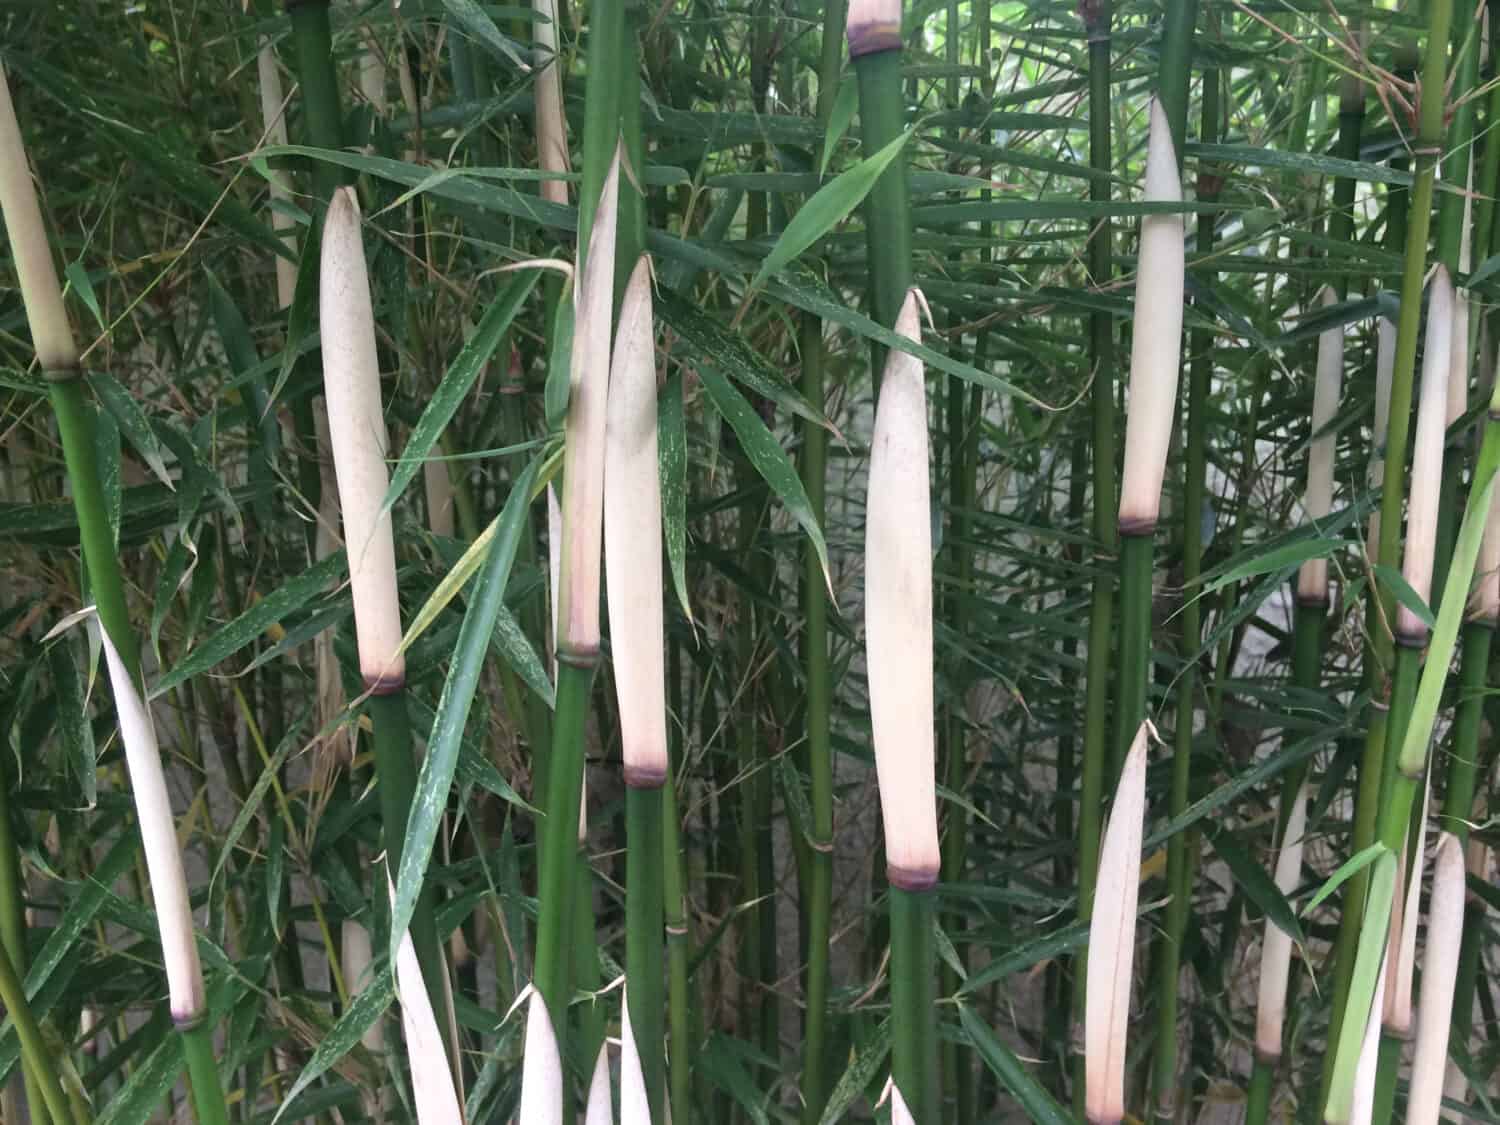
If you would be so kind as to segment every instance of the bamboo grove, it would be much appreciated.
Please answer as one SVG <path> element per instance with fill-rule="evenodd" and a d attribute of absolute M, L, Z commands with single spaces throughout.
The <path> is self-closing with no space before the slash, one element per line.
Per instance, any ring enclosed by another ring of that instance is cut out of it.
<path fill-rule="evenodd" d="M 1500 621 L 1500 129 L 1500 29 L 1482 0 L 1397 5 L 1226 0 L 663 0 L 163 2 L 0 7 L 0 954 L 0 1121 L 43 1125 L 669 1122 L 1405 1122 L 1496 1121 L 1495 633 Z"/>

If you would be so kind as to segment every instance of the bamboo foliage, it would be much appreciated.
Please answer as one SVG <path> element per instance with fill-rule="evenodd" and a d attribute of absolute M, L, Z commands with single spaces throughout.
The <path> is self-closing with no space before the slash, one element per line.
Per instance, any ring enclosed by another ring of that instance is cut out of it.
<path fill-rule="evenodd" d="M 565 1123 L 1131 1121 L 1168 1125 L 1242 1084 L 1248 1125 L 1295 1114 L 1336 1124 L 1438 1121 L 1441 1091 L 1483 1094 L 1494 1060 L 1481 1033 L 1495 945 L 1483 892 L 1494 757 L 1492 648 L 1500 607 L 1500 397 L 1493 395 L 1500 101 L 1476 0 L 1428 0 L 1420 19 L 1378 6 L 1341 19 L 1168 0 L 1155 12 L 1100 0 L 1026 15 L 973 3 L 469 5 L 419 11 L 291 0 L 284 11 L 209 8 L 170 26 L 119 10 L 16 9 L 0 100 L 0 557 L 0 1069 L 0 1118 L 72 1125 L 178 1115 L 179 1061 L 202 1125 L 294 1118 Z M 91 604 L 101 633 L 85 646 L 46 633 L 59 608 Z M 1148 761 L 1160 720 L 1171 723 L 1171 764 Z M 538 285 L 515 269 L 572 257 Z M 1132 348 L 1128 386 L 1114 368 L 1118 332 Z M 1439 847 L 1424 866 L 1428 787 Z M 875 837 L 860 812 L 872 790 L 882 805 Z"/>

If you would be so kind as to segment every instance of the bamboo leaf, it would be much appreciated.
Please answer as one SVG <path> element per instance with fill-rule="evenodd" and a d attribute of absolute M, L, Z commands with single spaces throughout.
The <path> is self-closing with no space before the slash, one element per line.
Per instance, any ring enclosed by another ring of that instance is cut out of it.
<path fill-rule="evenodd" d="M 1250 559 L 1214 577 L 1204 585 L 1204 592 L 1211 592 L 1255 576 L 1283 570 L 1289 571 L 1312 559 L 1324 558 L 1347 545 L 1343 539 L 1318 537 L 1287 544 Z"/>
<path fill-rule="evenodd" d="M 570 397 L 570 366 L 575 323 L 575 306 L 572 295 L 572 280 L 567 280 L 558 295 L 551 325 L 548 371 L 544 389 L 544 415 L 548 432 L 557 433 L 563 429 Z"/>
<path fill-rule="evenodd" d="M 1330 876 L 1302 909 L 1301 914 L 1306 917 L 1342 884 L 1388 851 L 1384 844 L 1377 841 L 1361 850 L 1344 863 Z"/>
<path fill-rule="evenodd" d="M 1286 899 L 1262 866 L 1249 854 L 1232 833 L 1221 827 L 1207 834 L 1212 847 L 1229 868 L 1236 882 L 1254 904 L 1280 929 L 1300 946 L 1305 945 L 1305 939 L 1295 913 Z"/>
<path fill-rule="evenodd" d="M 167 468 L 161 446 L 144 411 L 128 391 L 106 372 L 94 372 L 89 381 L 104 408 L 119 427 L 120 431 L 158 479 L 169 488 L 174 488 L 175 484 Z"/>
<path fill-rule="evenodd" d="M 985 1063 L 1020 1104 L 1028 1119 L 1036 1125 L 1075 1125 L 1073 1117 L 1053 1098 L 1013 1052 L 1001 1042 L 984 1022 L 967 1004 L 959 1003 L 958 1010 L 963 1029 Z"/>
<path fill-rule="evenodd" d="M 382 511 L 389 511 L 420 469 L 462 401 L 481 374 L 525 301 L 540 279 L 540 272 L 527 271 L 517 274 L 489 306 L 476 329 L 433 392 L 393 469 L 391 480 L 382 504 Z"/>
<path fill-rule="evenodd" d="M 908 130 L 819 189 L 793 216 L 762 263 L 750 286 L 751 290 L 759 289 L 767 277 L 781 270 L 846 218 L 865 198 L 887 166 L 898 156 L 912 135 Z"/>
<path fill-rule="evenodd" d="M 158 697 L 192 677 L 208 671 L 245 647 L 325 591 L 329 584 L 343 573 L 345 566 L 344 552 L 338 550 L 296 577 L 284 583 L 239 616 L 213 633 L 191 651 L 160 679 L 151 694 L 152 699 Z"/>
<path fill-rule="evenodd" d="M 1198 158 L 1200 162 L 1283 169 L 1302 174 L 1313 174 L 1366 182 L 1410 186 L 1413 174 L 1383 164 L 1337 158 L 1314 153 L 1280 151 L 1253 145 L 1211 144 L 1189 141 L 1184 146 L 1186 155 Z"/>
<path fill-rule="evenodd" d="M 501 33 L 483 7 L 474 0 L 442 0 L 443 7 L 469 35 L 497 58 L 515 66 L 525 74 L 531 69 L 515 45 Z"/>
<path fill-rule="evenodd" d="M 1430 608 L 1424 600 L 1409 584 L 1399 569 L 1376 563 L 1372 569 L 1378 580 L 1389 588 L 1399 604 L 1407 608 L 1431 630 L 1437 621 Z"/>
<path fill-rule="evenodd" d="M 747 401 L 716 370 L 704 369 L 699 376 L 714 406 L 734 431 L 748 459 L 810 538 L 818 555 L 831 603 L 834 599 L 825 541 L 817 519 L 813 512 L 799 475 L 779 443 Z"/>
<path fill-rule="evenodd" d="M 826 172 L 834 150 L 851 125 L 858 105 L 858 82 L 844 80 L 841 76 L 824 134 L 822 150 L 818 169 L 820 176 Z"/>
<path fill-rule="evenodd" d="M 333 1027 L 319 1044 L 287 1094 L 272 1121 L 272 1125 L 281 1119 L 281 1115 L 298 1095 L 336 1064 L 359 1043 L 363 1035 L 386 1011 L 392 1003 L 395 993 L 391 970 L 387 962 L 366 987 L 355 996 Z"/>
<path fill-rule="evenodd" d="M 513 484 L 502 514 L 473 598 L 465 615 L 431 731 L 412 802 L 391 906 L 390 959 L 394 964 L 413 915 L 448 799 L 458 759 L 464 728 L 506 588 L 531 499 L 541 459 L 534 460 Z"/>
<path fill-rule="evenodd" d="M 779 408 L 826 428 L 829 424 L 774 367 L 739 334 L 728 328 L 695 305 L 669 292 L 661 292 L 654 300 L 654 312 L 686 345 L 724 374 L 732 378 L 753 393 L 770 400 Z"/>
<path fill-rule="evenodd" d="M 1369 884 L 1356 952 L 1355 966 L 1348 992 L 1327 1100 L 1326 1116 L 1329 1121 L 1349 1121 L 1355 1074 L 1367 1022 L 1384 962 L 1397 867 L 1396 856 L 1387 849 L 1378 856 Z"/>
<path fill-rule="evenodd" d="M 520 678 L 550 709 L 555 706 L 555 689 L 539 656 L 512 613 L 503 604 L 498 611 L 492 645 L 496 652 Z"/>
<path fill-rule="evenodd" d="M 72 641 L 64 634 L 47 651 L 58 706 L 57 725 L 68 766 L 81 787 L 86 808 L 92 809 L 97 804 L 97 758 L 92 728 L 87 714 L 84 694 L 74 657 Z"/>
<path fill-rule="evenodd" d="M 854 1056 L 831 1093 L 820 1120 L 820 1125 L 837 1125 L 857 1099 L 867 1091 L 878 1074 L 883 1072 L 885 1061 L 891 1051 L 892 1031 L 889 1018 L 881 1023 L 877 1030 Z"/>
<path fill-rule="evenodd" d="M 183 1065 L 180 1035 L 171 1032 L 163 1021 L 159 1040 L 131 1074 L 115 1096 L 95 1119 L 95 1125 L 142 1125 L 151 1119 L 179 1078 Z M 146 1049 L 147 1044 L 138 1044 L 137 1053 Z"/>
<path fill-rule="evenodd" d="M 681 372 L 676 372 L 669 377 L 658 397 L 658 456 L 660 467 L 663 528 L 673 586 L 686 619 L 691 623 L 693 618 L 686 582 L 687 496 L 687 449 L 683 401 L 683 384 Z"/>

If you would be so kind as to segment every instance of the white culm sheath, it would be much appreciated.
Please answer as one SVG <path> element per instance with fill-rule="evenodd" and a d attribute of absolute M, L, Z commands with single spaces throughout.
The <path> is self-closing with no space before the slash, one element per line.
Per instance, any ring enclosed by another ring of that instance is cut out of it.
<path fill-rule="evenodd" d="M 1183 220 L 1179 214 L 1156 214 L 1141 219 L 1129 383 L 1126 438 L 1119 511 L 1121 529 L 1149 532 L 1157 519 L 1174 412 L 1181 356 L 1185 263 Z M 1146 202 L 1182 202 L 1180 171 L 1166 116 L 1156 99 L 1150 105 L 1150 127 L 1144 197 Z"/>
<path fill-rule="evenodd" d="M 328 207 L 322 240 L 320 269 L 320 323 L 325 397 L 350 571 L 360 669 L 367 686 L 393 688 L 404 683 L 404 658 L 399 653 L 401 630 L 391 518 L 381 510 L 389 481 L 386 465 L 387 437 L 382 408 L 373 313 L 362 242 L 359 206 L 352 187 L 339 188 Z"/>
<path fill-rule="evenodd" d="M 0 65 L 0 210 L 3 216 L 38 363 L 43 370 L 67 370 L 77 367 L 78 353 L 66 315 L 62 295 L 35 188 L 33 184 L 5 70 Z"/>
<path fill-rule="evenodd" d="M 1149 725 L 1141 724 L 1125 761 L 1103 839 L 1091 917 L 1086 973 L 1085 1040 L 1085 1104 L 1087 1120 L 1094 1125 L 1114 1125 L 1124 1117 L 1124 1082 L 1145 805 Z"/>
<path fill-rule="evenodd" d="M 649 258 L 642 256 L 633 270 L 621 306 L 609 381 L 605 451 L 605 559 L 612 656 L 626 784 L 649 787 L 661 784 L 668 771 L 665 683 L 665 648 L 662 567 L 662 522 L 657 431 L 657 390 Z"/>
<path fill-rule="evenodd" d="M 868 677 L 874 749 L 885 833 L 886 856 L 892 883 L 910 891 L 934 884 L 940 863 L 936 811 L 933 712 L 932 581 L 927 414 L 922 362 L 904 352 L 889 352 L 879 393 L 868 476 L 865 554 L 865 612 Z M 918 291 L 910 290 L 895 325 L 897 333 L 913 341 L 920 337 Z"/>
<path fill-rule="evenodd" d="M 1402 569 L 1404 579 L 1424 602 L 1430 604 L 1441 478 L 1452 326 L 1453 288 L 1446 268 L 1439 265 L 1431 285 L 1417 421 L 1415 427 L 1408 512 Z M 1428 631 L 1423 621 L 1403 604 L 1398 606 L 1396 636 L 1422 640 Z"/>

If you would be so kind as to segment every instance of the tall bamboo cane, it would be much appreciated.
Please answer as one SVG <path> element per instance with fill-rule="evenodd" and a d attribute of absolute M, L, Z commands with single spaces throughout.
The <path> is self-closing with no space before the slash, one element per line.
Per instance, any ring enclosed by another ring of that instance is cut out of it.
<path fill-rule="evenodd" d="M 1413 385 L 1437 161 L 1443 150 L 1445 82 L 1453 0 L 1435 0 L 1427 6 L 1428 40 L 1423 60 L 1417 135 L 1412 147 L 1413 179 L 1406 212 L 1404 262 L 1389 404 L 1389 422 L 1384 458 L 1376 563 L 1393 568 L 1398 561 Z M 1387 713 L 1377 709 L 1371 716 L 1359 771 L 1354 833 L 1350 845 L 1350 855 L 1374 842 L 1389 721 Z M 1350 879 L 1342 905 L 1340 933 L 1336 943 L 1329 1042 L 1340 1040 L 1369 873 L 1362 871 Z M 1381 583 L 1377 619 L 1370 623 L 1373 675 L 1383 675 L 1393 662 L 1395 642 L 1383 623 L 1395 618 L 1395 595 Z M 1321 1100 L 1325 1100 L 1333 1072 L 1335 1051 L 1326 1054 Z M 1385 697 L 1393 688 L 1376 680 L 1376 699 Z"/>
<path fill-rule="evenodd" d="M 195 1104 L 205 1125 L 224 1125 L 227 1119 L 215 1058 L 187 888 L 160 757 L 144 700 L 138 643 L 129 623 L 121 571 L 106 507 L 95 449 L 93 411 L 85 396 L 85 379 L 63 301 L 35 187 L 31 178 L 5 71 L 0 67 L 0 206 L 11 245 L 38 364 L 46 377 L 61 436 L 85 564 L 103 636 L 151 884 L 168 980 L 171 1012 L 182 1039 Z M 71 1120 L 65 1106 L 54 1106 L 42 1060 L 29 1051 L 28 1069 L 45 1098 L 55 1125 Z"/>
<path fill-rule="evenodd" d="M 834 844 L 833 761 L 830 738 L 831 682 L 828 628 L 828 603 L 819 556 L 811 540 L 804 543 L 800 589 L 804 620 L 802 643 L 807 689 L 805 716 L 811 821 L 806 880 L 799 895 L 807 921 L 806 934 L 807 951 L 801 1087 L 803 1125 L 815 1125 L 821 1118 L 827 1096 L 826 1067 Z M 818 121 L 826 128 L 834 107 L 842 52 L 840 28 L 844 21 L 844 0 L 825 3 L 817 107 Z M 815 519 L 822 525 L 826 507 L 827 433 L 821 425 L 807 419 L 802 423 L 801 478 Z M 801 391 L 814 410 L 821 412 L 825 405 L 825 350 L 822 318 L 805 312 L 800 324 Z"/>
<path fill-rule="evenodd" d="M 1159 512 L 1179 375 L 1185 263 L 1182 220 L 1178 214 L 1150 214 L 1141 221 L 1124 461 L 1118 515 L 1118 531 L 1121 543 L 1121 615 L 1115 763 L 1119 765 L 1146 715 L 1150 663 L 1153 543 Z M 1153 99 L 1150 109 L 1150 134 L 1146 164 L 1145 197 L 1150 202 L 1181 202 L 1182 196 L 1179 166 L 1163 104 Z"/>
<path fill-rule="evenodd" d="M 922 362 L 903 352 L 890 352 L 880 392 L 870 456 L 865 552 L 866 644 L 872 725 L 884 829 L 891 923 L 890 972 L 894 1080 L 917 1122 L 939 1121 L 935 998 L 934 915 L 941 858 L 938 838 L 935 791 L 929 467 L 926 402 Z M 903 304 L 894 331 L 908 339 L 919 340 L 920 292 L 911 290 Z"/>
<path fill-rule="evenodd" d="M 1254 1068 L 1252 1072 L 1247 1121 L 1250 1125 L 1265 1122 L 1282 1049 L 1281 1041 L 1290 966 L 1290 937 L 1267 918 L 1261 958 Z M 1315 524 L 1329 515 L 1332 505 L 1337 434 L 1328 431 L 1338 412 L 1343 369 L 1344 331 L 1340 326 L 1319 334 L 1304 508 L 1308 521 Z M 1324 627 L 1329 603 L 1328 559 L 1322 557 L 1305 561 L 1299 569 L 1295 586 L 1293 684 L 1301 689 L 1314 690 L 1320 684 Z M 1299 881 L 1307 795 L 1304 785 L 1309 767 L 1304 763 L 1289 770 L 1281 789 L 1278 812 L 1278 844 L 1280 851 L 1275 877 L 1278 889 L 1289 895 Z M 1325 286 L 1320 301 L 1326 307 L 1336 302 L 1334 290 Z"/>
<path fill-rule="evenodd" d="M 1095 888 L 1106 768 L 1109 758 L 1109 681 L 1113 675 L 1112 652 L 1115 577 L 1105 560 L 1112 561 L 1116 548 L 1116 463 L 1115 344 L 1113 318 L 1102 309 L 1090 313 L 1089 342 L 1092 463 L 1092 529 L 1096 565 L 1091 594 L 1085 678 L 1085 710 L 1078 822 L 1077 874 L 1080 920 L 1088 920 Z M 1106 203 L 1110 200 L 1112 171 L 1110 93 L 1111 0 L 1094 0 L 1081 8 L 1089 54 L 1090 179 L 1090 201 Z M 1086 974 L 1078 969 L 1083 960 L 1075 956 L 1072 994 L 1070 1048 L 1074 1056 L 1074 1109 L 1082 1110 L 1085 1084 L 1082 1039 Z M 1089 234 L 1088 263 L 1091 284 L 1100 290 L 1109 284 L 1113 273 L 1113 227 L 1107 215 L 1096 221 Z"/>
<path fill-rule="evenodd" d="M 586 263 L 575 288 L 575 332 L 570 361 L 570 397 L 565 433 L 557 639 L 557 695 L 541 843 L 539 886 L 540 907 L 533 972 L 535 983 L 545 1002 L 559 1049 L 566 1054 L 568 1005 L 571 995 L 570 958 L 574 943 L 578 864 L 577 841 L 584 760 L 584 728 L 594 674 L 599 656 L 599 607 L 605 434 L 619 165 L 618 154 L 610 164 L 597 198 Z"/>
<path fill-rule="evenodd" d="M 359 205 L 352 188 L 340 188 L 330 201 L 322 237 L 319 287 L 323 374 L 330 435 L 351 581 L 360 672 L 368 694 L 388 869 L 398 870 L 417 780 L 405 694 L 405 660 L 399 648 L 402 634 L 391 517 L 382 504 L 389 483 L 385 459 L 387 436 L 382 407 L 373 313 L 363 246 Z M 439 1027 L 453 1028 L 446 963 L 436 925 L 434 889 L 424 882 L 411 923 L 411 936 Z M 451 1037 L 445 1044 L 457 1082 L 458 1045 Z"/>
<path fill-rule="evenodd" d="M 1417 428 L 1413 445 L 1412 486 L 1402 565 L 1403 578 L 1424 602 L 1428 599 L 1433 567 L 1452 321 L 1452 286 L 1445 267 L 1437 267 L 1431 287 Z M 1422 651 L 1428 638 L 1428 626 L 1404 603 L 1395 613 L 1396 661 L 1382 767 L 1383 781 L 1376 837 L 1387 848 L 1391 865 L 1406 845 L 1406 833 L 1417 777 L 1398 760 L 1415 698 Z M 1348 1013 L 1341 1013 L 1333 1071 L 1347 1071 L 1363 1040 L 1364 1010 L 1354 1013 L 1361 1022 L 1353 1027 L 1347 1023 Z M 1324 1117 L 1331 1123 L 1343 1123 L 1350 1111 L 1347 1092 L 1331 1087 Z M 1389 522 L 1382 512 L 1382 539 L 1389 531 Z M 1344 997 L 1335 996 L 1335 1002 L 1353 999 L 1347 990 Z M 1373 921 L 1385 931 L 1385 919 Z M 1392 428 L 1396 420 L 1393 394 Z M 1362 936 L 1361 946 L 1371 947 Z M 1355 966 L 1349 965 L 1351 980 Z"/>
<path fill-rule="evenodd" d="M 624 763 L 627 829 L 626 888 L 627 934 L 626 972 L 630 1017 L 651 1121 L 660 1123 L 664 1116 L 662 1051 L 663 933 L 662 789 L 668 779 L 660 478 L 658 466 L 656 376 L 649 259 L 643 256 L 632 271 L 623 302 L 611 363 L 605 443 L 604 540 L 611 647 Z"/>

